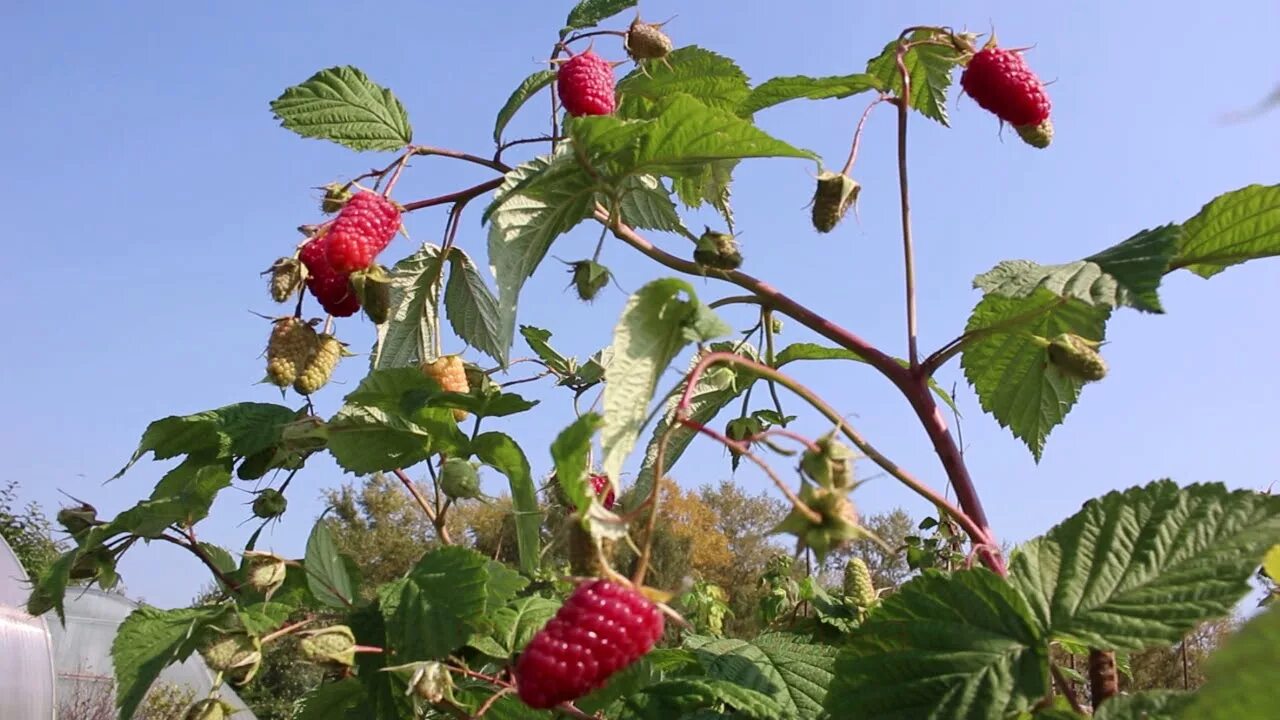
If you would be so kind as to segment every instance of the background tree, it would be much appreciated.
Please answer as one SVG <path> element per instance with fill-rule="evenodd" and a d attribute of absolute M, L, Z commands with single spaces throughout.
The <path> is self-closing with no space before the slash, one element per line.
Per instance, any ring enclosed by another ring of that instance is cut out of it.
<path fill-rule="evenodd" d="M 0 534 L 12 548 L 29 575 L 33 577 L 40 575 L 49 564 L 58 557 L 60 551 L 58 543 L 53 539 L 51 522 L 38 504 L 32 502 L 21 508 L 17 503 L 19 483 L 12 479 L 0 489 Z"/>

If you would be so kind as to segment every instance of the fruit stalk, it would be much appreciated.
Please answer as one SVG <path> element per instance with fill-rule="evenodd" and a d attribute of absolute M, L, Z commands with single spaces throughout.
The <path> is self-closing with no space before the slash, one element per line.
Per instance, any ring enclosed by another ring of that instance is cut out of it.
<path fill-rule="evenodd" d="M 897 65 L 902 78 L 902 91 L 896 102 L 898 113 L 898 160 L 902 233 L 904 255 L 905 283 L 908 342 L 908 361 L 913 369 L 918 366 L 916 297 L 915 287 L 914 254 L 912 237 L 907 160 L 907 130 L 909 117 L 910 75 L 905 63 L 905 55 L 909 46 L 905 41 L 900 41 L 896 57 Z"/>

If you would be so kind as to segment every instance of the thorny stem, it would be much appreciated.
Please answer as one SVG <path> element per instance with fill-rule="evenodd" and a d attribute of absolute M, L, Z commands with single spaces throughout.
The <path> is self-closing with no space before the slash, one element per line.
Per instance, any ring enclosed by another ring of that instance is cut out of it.
<path fill-rule="evenodd" d="M 415 484 L 402 469 L 396 468 L 392 472 L 401 482 L 431 523 L 435 526 L 440 540 L 443 544 L 448 545 L 452 544 L 449 534 L 439 516 L 432 507 L 430 503 Z"/>
<path fill-rule="evenodd" d="M 864 127 L 873 109 L 879 104 L 889 99 L 889 95 L 881 94 L 878 98 L 872 101 L 866 108 L 862 114 L 856 126 L 854 133 L 850 151 L 845 164 L 840 172 L 847 175 L 855 164 Z"/>
<path fill-rule="evenodd" d="M 762 440 L 766 438 L 775 436 L 788 438 L 798 443 L 811 452 L 821 452 L 820 448 L 810 439 L 799 433 L 783 428 L 777 427 L 773 427 L 754 437 L 750 440 Z"/>
<path fill-rule="evenodd" d="M 266 635 L 261 638 L 261 643 L 266 644 L 291 633 L 308 625 L 315 621 L 316 617 L 309 617 L 301 621 L 288 625 L 282 627 Z"/>
<path fill-rule="evenodd" d="M 196 541 L 190 539 L 190 535 L 185 539 L 165 534 L 157 535 L 157 539 L 185 548 L 196 556 L 213 574 L 218 580 L 234 594 L 240 594 L 240 586 L 224 573 Z"/>
<path fill-rule="evenodd" d="M 398 182 L 401 175 L 409 160 L 413 155 L 415 151 L 412 150 L 405 153 L 400 160 L 395 166 L 394 172 L 388 181 L 386 186 L 382 193 L 384 197 L 389 197 L 395 186 Z"/>
<path fill-rule="evenodd" d="M 916 369 L 911 371 L 860 337 L 795 301 L 767 283 L 740 271 L 727 271 L 713 276 L 743 288 L 761 298 L 762 302 L 829 340 L 859 356 L 893 383 L 908 400 L 925 430 L 957 494 L 957 498 L 963 511 L 982 531 L 979 535 L 994 541 L 982 504 L 962 456 L 932 395 L 925 377 Z M 598 221 L 609 225 L 614 236 L 661 265 L 686 274 L 700 277 L 705 275 L 696 264 L 666 253 L 622 222 L 610 222 L 607 212 L 597 208 L 595 216 Z M 982 554 L 984 563 L 1003 574 L 1003 562 L 989 549 Z"/>
<path fill-rule="evenodd" d="M 504 174 L 512 168 L 499 160 L 488 158 L 449 149 L 425 146 L 416 146 L 412 154 L 424 156 L 441 156 L 461 160 L 486 167 Z"/>
<path fill-rule="evenodd" d="M 908 360 L 913 369 L 918 366 L 916 298 L 915 285 L 914 254 L 912 238 L 907 161 L 907 131 L 909 115 L 910 75 L 905 63 L 905 55 L 908 48 L 906 42 L 900 42 L 896 57 L 896 62 L 902 78 L 902 91 L 896 101 L 898 113 L 898 159 L 901 215 L 905 273 L 908 344 Z"/>

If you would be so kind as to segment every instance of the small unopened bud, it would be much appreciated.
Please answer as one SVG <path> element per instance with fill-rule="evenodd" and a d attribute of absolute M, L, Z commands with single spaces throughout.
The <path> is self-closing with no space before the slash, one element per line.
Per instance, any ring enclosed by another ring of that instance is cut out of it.
<path fill-rule="evenodd" d="M 356 641 L 351 629 L 343 624 L 299 633 L 299 646 L 305 660 L 314 664 L 350 666 L 354 665 Z"/>
<path fill-rule="evenodd" d="M 825 488 L 848 491 L 854 487 L 853 462 L 854 452 L 835 438 L 832 432 L 816 441 L 817 450 L 807 450 L 802 454 L 801 467 L 806 475 Z"/>
<path fill-rule="evenodd" d="M 306 277 L 306 269 L 297 258 L 288 257 L 276 260 L 270 268 L 261 274 L 270 276 L 269 285 L 271 297 L 277 302 L 283 303 L 290 299 L 294 294 L 300 290 Z"/>
<path fill-rule="evenodd" d="M 281 516 L 287 510 L 287 500 L 283 494 L 272 488 L 266 488 L 259 492 L 252 503 L 252 509 L 255 516 L 264 519 L 269 519 Z"/>
<path fill-rule="evenodd" d="M 1087 383 L 1103 379 L 1106 375 L 1108 370 L 1106 363 L 1097 350 L 1101 343 L 1097 341 L 1093 341 L 1071 333 L 1061 333 L 1047 343 L 1047 352 L 1050 363 L 1059 369 L 1063 374 Z"/>
<path fill-rule="evenodd" d="M 247 551 L 243 554 L 247 562 L 246 584 L 255 591 L 263 593 L 267 599 L 284 583 L 287 572 L 287 561 L 283 558 L 270 552 L 252 551 Z"/>
<path fill-rule="evenodd" d="M 736 270 L 742 265 L 743 259 L 738 243 L 732 234 L 713 231 L 708 227 L 696 242 L 694 253 L 694 261 L 707 268 L 728 271 Z"/>
<path fill-rule="evenodd" d="M 451 458 L 446 460 L 440 470 L 439 477 L 440 489 L 446 496 L 455 500 L 468 499 L 474 499 L 482 497 L 479 478 L 475 467 L 469 462 L 460 458 Z"/>
<path fill-rule="evenodd" d="M 592 260 L 581 260 L 569 264 L 572 279 L 571 283 L 580 299 L 585 302 L 591 302 L 608 283 L 611 275 L 607 267 Z"/>
<path fill-rule="evenodd" d="M 391 311 L 391 277 L 382 266 L 375 264 L 364 270 L 352 273 L 350 277 L 351 287 L 367 317 L 376 324 L 383 324 L 389 319 Z"/>
<path fill-rule="evenodd" d="M 807 484 L 800 490 L 799 499 L 804 509 L 794 508 L 771 533 L 786 533 L 796 536 L 800 548 L 812 548 L 820 563 L 831 550 L 845 546 L 853 540 L 864 537 L 873 537 L 870 532 L 860 526 L 856 509 L 843 490 L 834 490 Z"/>
<path fill-rule="evenodd" d="M 856 201 L 861 189 L 861 185 L 846 174 L 824 171 L 818 175 L 816 188 L 812 203 L 812 222 L 816 230 L 821 233 L 827 233 L 834 229 L 847 213 L 848 210 Z"/>
<path fill-rule="evenodd" d="M 321 202 L 321 209 L 323 213 L 328 214 L 336 213 L 342 209 L 352 196 L 349 185 L 345 185 L 340 183 L 331 183 L 324 186 L 325 194 Z"/>
<path fill-rule="evenodd" d="M 97 518 L 96 509 L 87 503 L 82 503 L 79 505 L 60 509 L 56 516 L 57 522 L 73 536 L 79 536 L 85 531 L 100 523 Z"/>

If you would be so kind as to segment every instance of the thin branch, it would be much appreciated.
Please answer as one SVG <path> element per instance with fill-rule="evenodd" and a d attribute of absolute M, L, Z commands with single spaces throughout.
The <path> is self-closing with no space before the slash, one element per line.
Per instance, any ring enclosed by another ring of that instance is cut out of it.
<path fill-rule="evenodd" d="M 1006 319 L 990 326 L 976 329 L 965 333 L 949 342 L 927 357 L 920 365 L 920 373 L 927 377 L 931 376 L 952 358 L 964 350 L 966 346 L 979 339 L 1031 321 L 1066 302 L 1066 297 L 1057 297 L 1046 304 Z"/>
<path fill-rule="evenodd" d="M 161 534 L 155 538 L 184 548 L 195 555 L 214 575 L 218 580 L 234 594 L 240 594 L 240 586 L 224 573 L 198 543 L 187 539 L 180 538 L 165 534 Z"/>
<path fill-rule="evenodd" d="M 908 343 L 908 361 L 913 369 L 918 366 L 916 301 L 914 255 L 911 224 L 907 162 L 907 132 L 909 115 L 910 81 L 910 74 L 905 64 L 906 43 L 900 42 L 896 57 L 896 62 L 902 77 L 902 90 L 896 102 L 898 111 L 898 159 L 901 217 L 905 275 Z"/>
<path fill-rule="evenodd" d="M 486 167 L 502 173 L 508 172 L 511 168 L 499 160 L 488 158 L 449 149 L 424 146 L 414 147 L 414 154 L 422 156 L 438 156 L 461 160 Z"/>
<path fill-rule="evenodd" d="M 713 309 L 734 304 L 749 304 L 762 305 L 766 302 L 762 298 L 752 295 L 739 295 L 735 296 L 730 296 L 718 299 L 709 303 L 708 307 Z"/>
<path fill-rule="evenodd" d="M 499 187 L 505 178 L 499 177 L 457 192 L 408 203 L 402 205 L 403 211 L 407 213 L 433 206 L 469 200 Z"/>
<path fill-rule="evenodd" d="M 1051 672 L 1055 683 L 1062 695 L 1066 697 L 1072 709 L 1076 712 L 1082 714 L 1087 714 L 1080 703 L 1070 683 L 1064 675 L 1056 663 L 1050 663 Z"/>
<path fill-rule="evenodd" d="M 398 478 L 430 521 L 436 528 L 442 543 L 448 545 L 452 543 L 447 530 L 437 519 L 437 514 L 430 503 L 417 486 L 402 469 L 397 468 L 391 472 Z"/>
<path fill-rule="evenodd" d="M 873 109 L 879 104 L 886 101 L 890 96 L 882 93 L 878 98 L 870 103 L 862 114 L 856 126 L 854 133 L 850 151 L 845 164 L 841 171 L 842 174 L 848 174 L 856 161 L 857 156 L 864 127 Z"/>

